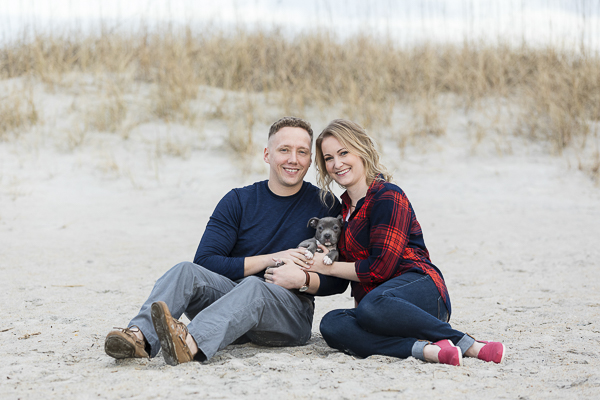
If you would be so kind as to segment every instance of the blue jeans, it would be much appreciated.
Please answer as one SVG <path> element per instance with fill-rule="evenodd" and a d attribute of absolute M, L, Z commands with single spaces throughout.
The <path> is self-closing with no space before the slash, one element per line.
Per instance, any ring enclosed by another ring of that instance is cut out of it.
<path fill-rule="evenodd" d="M 321 333 L 328 345 L 344 352 L 362 357 L 381 355 L 403 358 L 414 357 L 424 360 L 423 349 L 427 343 L 448 339 L 461 348 L 463 354 L 474 342 L 473 338 L 452 328 L 448 322 L 448 311 L 440 294 L 431 277 L 417 272 L 407 272 L 382 284 L 367 294 L 355 309 L 343 309 L 331 311 L 323 317 L 320 326 Z"/>

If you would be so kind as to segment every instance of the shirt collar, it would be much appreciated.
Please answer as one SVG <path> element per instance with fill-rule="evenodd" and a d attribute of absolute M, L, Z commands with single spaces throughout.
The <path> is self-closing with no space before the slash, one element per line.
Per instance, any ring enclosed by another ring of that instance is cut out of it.
<path fill-rule="evenodd" d="M 385 180 L 382 174 L 378 174 L 378 176 L 373 181 L 369 187 L 367 193 L 365 197 L 359 200 L 356 206 L 356 209 L 360 208 L 359 205 L 361 205 L 366 201 L 370 199 L 375 193 L 379 191 Z M 352 203 L 347 191 L 345 191 L 341 196 L 343 208 L 343 212 L 350 207 Z"/>

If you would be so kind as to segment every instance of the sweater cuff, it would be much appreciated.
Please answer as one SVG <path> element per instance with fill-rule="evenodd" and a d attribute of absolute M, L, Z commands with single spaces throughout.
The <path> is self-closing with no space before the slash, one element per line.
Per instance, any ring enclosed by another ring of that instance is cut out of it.
<path fill-rule="evenodd" d="M 344 293 L 348 285 L 348 281 L 344 279 L 325 275 L 318 273 L 320 283 L 319 288 L 315 294 L 317 296 L 325 296 Z"/>

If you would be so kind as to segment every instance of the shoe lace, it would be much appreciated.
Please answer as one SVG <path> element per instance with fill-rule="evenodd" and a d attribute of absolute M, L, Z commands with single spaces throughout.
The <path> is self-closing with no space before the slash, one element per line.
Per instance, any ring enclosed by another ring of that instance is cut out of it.
<path fill-rule="evenodd" d="M 129 329 L 132 328 L 136 328 L 138 332 L 141 332 L 140 328 L 136 325 L 132 325 L 131 327 L 125 328 L 117 327 L 113 327 L 113 329 L 122 331 L 124 333 L 131 337 L 137 343 L 144 346 L 144 342 L 138 338 L 135 334 L 133 330 Z"/>

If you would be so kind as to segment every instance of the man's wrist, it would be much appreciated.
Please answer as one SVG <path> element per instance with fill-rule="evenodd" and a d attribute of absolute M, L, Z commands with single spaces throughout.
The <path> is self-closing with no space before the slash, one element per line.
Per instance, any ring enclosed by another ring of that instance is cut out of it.
<path fill-rule="evenodd" d="M 309 289 L 310 285 L 310 275 L 307 271 L 303 270 L 302 271 L 304 272 L 305 276 L 305 280 L 302 285 L 299 289 L 300 292 L 305 292 Z"/>
<path fill-rule="evenodd" d="M 275 266 L 276 262 L 272 259 L 274 255 L 259 255 L 253 256 L 244 257 L 244 275 L 245 277 L 256 274 L 264 270 L 269 267 Z"/>

